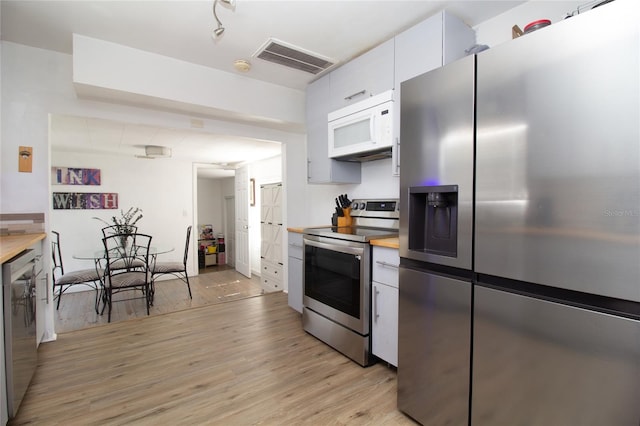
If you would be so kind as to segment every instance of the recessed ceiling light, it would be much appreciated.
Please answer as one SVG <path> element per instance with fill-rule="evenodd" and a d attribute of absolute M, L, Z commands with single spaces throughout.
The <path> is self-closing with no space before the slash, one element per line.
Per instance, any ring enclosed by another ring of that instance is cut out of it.
<path fill-rule="evenodd" d="M 242 59 L 237 59 L 239 60 L 235 60 L 233 64 L 235 69 L 241 72 L 247 72 L 250 70 L 251 66 L 250 62 L 246 60 Z"/>

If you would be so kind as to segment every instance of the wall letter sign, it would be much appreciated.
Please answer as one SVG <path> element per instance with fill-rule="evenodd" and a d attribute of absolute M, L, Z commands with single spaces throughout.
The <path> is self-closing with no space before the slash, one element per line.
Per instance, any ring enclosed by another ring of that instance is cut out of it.
<path fill-rule="evenodd" d="M 101 185 L 101 178 L 100 169 L 53 167 L 51 167 L 52 177 L 51 181 L 53 185 Z"/>
<path fill-rule="evenodd" d="M 53 209 L 118 209 L 118 193 L 86 193 L 64 192 L 53 192 Z"/>

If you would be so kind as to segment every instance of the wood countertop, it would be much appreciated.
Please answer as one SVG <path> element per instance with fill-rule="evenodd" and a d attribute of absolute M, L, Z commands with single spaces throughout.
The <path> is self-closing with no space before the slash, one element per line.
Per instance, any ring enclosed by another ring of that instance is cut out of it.
<path fill-rule="evenodd" d="M 387 247 L 388 248 L 399 249 L 399 237 L 394 237 L 392 238 L 374 239 L 369 242 L 373 246 Z"/>
<path fill-rule="evenodd" d="M 303 229 L 305 229 L 306 228 L 296 227 L 288 227 L 287 230 L 288 231 L 290 232 L 302 234 L 303 233 Z"/>
<path fill-rule="evenodd" d="M 38 233 L 34 234 L 26 234 L 20 235 L 0 236 L 0 263 L 3 263 L 15 256 L 35 243 L 46 238 L 46 233 Z"/>
<path fill-rule="evenodd" d="M 332 226 L 330 225 L 321 225 L 317 226 L 313 226 L 297 227 L 289 227 L 288 226 L 287 231 L 297 233 L 303 234 L 304 233 L 304 229 L 315 228 L 327 228 Z"/>

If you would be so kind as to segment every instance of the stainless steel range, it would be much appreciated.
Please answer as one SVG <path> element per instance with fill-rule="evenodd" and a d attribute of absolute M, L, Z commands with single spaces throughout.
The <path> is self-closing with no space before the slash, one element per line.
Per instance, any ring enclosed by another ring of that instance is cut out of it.
<path fill-rule="evenodd" d="M 369 242 L 373 239 L 398 237 L 399 221 L 398 199 L 359 199 L 353 201 L 351 205 L 352 226 L 340 227 L 308 228 L 304 230 L 304 274 L 303 329 L 336 349 L 363 366 L 372 364 L 370 335 L 371 246 Z"/>

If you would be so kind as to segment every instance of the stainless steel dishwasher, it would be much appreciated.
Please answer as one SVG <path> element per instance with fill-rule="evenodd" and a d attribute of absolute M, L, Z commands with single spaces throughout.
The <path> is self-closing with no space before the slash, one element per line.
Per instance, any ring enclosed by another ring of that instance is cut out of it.
<path fill-rule="evenodd" d="M 9 418 L 14 417 L 28 387 L 37 366 L 36 306 L 36 283 L 41 270 L 38 261 L 40 257 L 36 250 L 30 249 L 25 251 L 3 264 L 3 276 L 4 324 L 6 374 L 7 390 L 7 405 Z"/>

